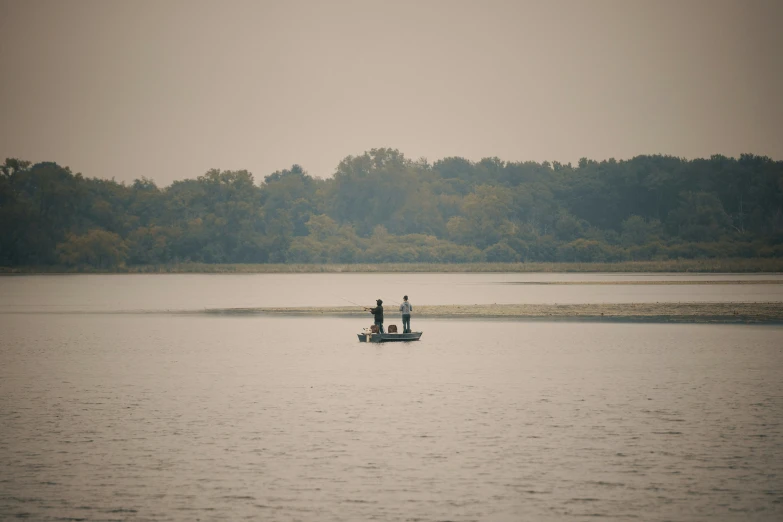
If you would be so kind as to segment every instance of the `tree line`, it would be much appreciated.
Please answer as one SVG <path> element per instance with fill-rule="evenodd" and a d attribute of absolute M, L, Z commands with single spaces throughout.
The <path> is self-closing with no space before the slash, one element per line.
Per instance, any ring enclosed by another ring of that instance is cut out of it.
<path fill-rule="evenodd" d="M 433 162 L 407 159 L 398 149 L 380 148 L 342 159 L 331 179 L 313 178 L 298 165 L 272 173 L 257 184 L 251 172 L 217 170 L 161 188 L 145 176 L 129 184 L 96 178 L 87 178 L 57 164 L 7 159 L 0 169 L 0 266 L 86 266 L 110 270 L 124 266 L 189 262 L 216 263 L 547 262 L 603 262 L 689 258 L 783 257 L 783 162 L 746 153 L 735 159 L 719 155 L 691 160 L 661 155 L 639 156 L 624 161 L 581 159 L 576 166 L 554 162 L 506 162 L 494 157 L 475 162 L 454 156 Z"/>

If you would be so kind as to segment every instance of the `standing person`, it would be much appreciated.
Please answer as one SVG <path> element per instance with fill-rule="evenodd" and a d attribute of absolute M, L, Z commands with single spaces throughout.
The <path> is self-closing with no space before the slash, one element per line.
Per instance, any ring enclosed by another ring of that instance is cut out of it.
<path fill-rule="evenodd" d="M 365 310 L 369 310 L 374 316 L 374 324 L 378 326 L 380 333 L 385 333 L 383 327 L 383 313 L 382 300 L 377 298 L 376 303 L 378 305 L 374 308 L 365 308 Z"/>
<path fill-rule="evenodd" d="M 410 318 L 412 309 L 413 309 L 411 304 L 408 300 L 408 296 L 405 295 L 399 309 L 402 313 L 403 333 L 411 333 L 410 322 Z"/>

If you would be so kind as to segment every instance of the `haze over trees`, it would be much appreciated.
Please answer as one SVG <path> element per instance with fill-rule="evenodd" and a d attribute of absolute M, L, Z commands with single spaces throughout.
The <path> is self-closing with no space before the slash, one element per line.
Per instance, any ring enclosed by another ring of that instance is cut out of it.
<path fill-rule="evenodd" d="M 475 162 L 454 156 L 433 162 L 407 159 L 399 150 L 380 148 L 341 160 L 332 179 L 311 178 L 299 165 L 267 175 L 259 184 L 248 171 L 214 171 L 161 188 L 145 176 L 128 185 L 104 179 L 86 178 L 54 163 L 32 163 L 8 158 L 0 169 L 0 266 L 85 266 L 108 269 L 125 266 L 182 262 L 231 263 L 525 262 L 530 261 L 601 262 L 686 258 L 783 257 L 783 161 L 747 154 L 735 159 L 717 155 L 707 159 L 688 160 L 669 156 L 640 156 L 625 161 L 581 159 L 576 166 L 554 162 L 506 162 L 494 157 Z"/>

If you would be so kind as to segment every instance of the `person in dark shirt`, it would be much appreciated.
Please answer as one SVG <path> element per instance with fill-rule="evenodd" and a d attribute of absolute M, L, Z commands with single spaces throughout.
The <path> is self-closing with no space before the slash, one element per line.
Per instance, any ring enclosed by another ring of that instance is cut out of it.
<path fill-rule="evenodd" d="M 374 315 L 374 324 L 378 326 L 380 333 L 385 333 L 383 327 L 383 308 L 381 299 L 376 299 L 377 306 L 374 308 L 365 308 L 365 310 L 369 310 L 370 313 Z"/>

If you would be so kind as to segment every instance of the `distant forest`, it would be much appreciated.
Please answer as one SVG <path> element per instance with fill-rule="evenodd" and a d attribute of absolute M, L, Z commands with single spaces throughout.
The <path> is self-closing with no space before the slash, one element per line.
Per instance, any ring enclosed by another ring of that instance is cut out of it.
<path fill-rule="evenodd" d="M 37 163 L 7 158 L 0 174 L 0 266 L 61 266 L 105 269 L 180 262 L 223 263 L 331 263 L 602 262 L 707 258 L 783 258 L 783 162 L 754 155 L 687 160 L 668 156 L 639 156 L 626 161 L 581 159 L 577 165 L 543 162 L 506 162 L 494 157 L 474 162 L 455 156 L 433 162 L 407 159 L 399 150 L 380 148 L 342 160 L 331 179 L 312 178 L 299 165 L 270 174 L 257 184 L 250 172 L 210 170 L 195 179 L 177 181 L 162 189 L 144 176 L 131 184 L 85 177 L 55 163 Z"/>

